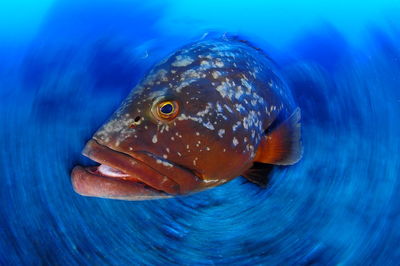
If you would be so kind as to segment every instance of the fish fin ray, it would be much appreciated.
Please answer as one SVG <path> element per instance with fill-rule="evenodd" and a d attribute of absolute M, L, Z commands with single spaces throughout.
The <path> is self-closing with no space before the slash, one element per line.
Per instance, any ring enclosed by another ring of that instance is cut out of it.
<path fill-rule="evenodd" d="M 271 132 L 267 133 L 261 141 L 254 160 L 256 162 L 280 165 L 290 165 L 294 164 L 300 160 L 302 156 L 301 129 L 300 124 L 301 113 L 300 108 L 296 108 L 289 118 L 287 119 Z"/>
<path fill-rule="evenodd" d="M 245 172 L 242 176 L 251 182 L 256 184 L 260 186 L 261 187 L 266 187 L 269 182 L 270 178 L 270 173 L 272 170 L 274 166 L 270 164 L 266 164 L 262 163 L 254 162 L 252 167 Z"/>

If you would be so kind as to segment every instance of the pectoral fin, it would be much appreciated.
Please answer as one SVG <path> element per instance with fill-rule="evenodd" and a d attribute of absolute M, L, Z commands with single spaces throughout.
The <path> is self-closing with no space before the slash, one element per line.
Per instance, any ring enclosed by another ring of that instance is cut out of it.
<path fill-rule="evenodd" d="M 273 169 L 273 165 L 269 164 L 259 163 L 255 162 L 252 167 L 245 172 L 242 176 L 251 182 L 256 184 L 262 187 L 266 187 L 269 181 L 270 173 Z"/>
<path fill-rule="evenodd" d="M 290 165 L 294 164 L 300 160 L 302 156 L 301 131 L 300 124 L 301 113 L 300 108 L 296 108 L 296 110 L 283 122 L 272 131 L 266 134 L 259 145 L 254 160 L 256 162 L 280 165 Z"/>

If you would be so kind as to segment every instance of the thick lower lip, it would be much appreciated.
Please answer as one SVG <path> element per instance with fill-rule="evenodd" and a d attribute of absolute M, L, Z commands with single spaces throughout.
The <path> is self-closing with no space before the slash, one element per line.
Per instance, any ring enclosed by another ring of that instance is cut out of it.
<path fill-rule="evenodd" d="M 140 200 L 152 198 L 163 198 L 172 195 L 179 194 L 179 185 L 168 177 L 158 172 L 144 163 L 126 154 L 111 149 L 98 143 L 96 140 L 89 140 L 82 154 L 99 163 L 102 165 L 89 167 L 76 166 L 71 173 L 72 183 L 75 191 L 79 194 L 87 196 L 122 199 L 136 200 Z"/>
<path fill-rule="evenodd" d="M 75 191 L 79 194 L 85 196 L 126 200 L 141 200 L 165 198 L 171 197 L 171 195 L 155 190 L 141 182 L 135 182 L 101 176 L 94 173 L 93 169 L 76 166 L 72 171 L 71 175 L 72 177 L 72 183 Z"/>

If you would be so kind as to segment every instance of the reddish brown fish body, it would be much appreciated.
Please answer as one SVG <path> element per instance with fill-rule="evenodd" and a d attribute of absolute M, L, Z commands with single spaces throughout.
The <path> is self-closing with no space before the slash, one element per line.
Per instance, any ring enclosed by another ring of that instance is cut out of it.
<path fill-rule="evenodd" d="M 102 165 L 97 168 L 85 168 L 78 166 L 71 172 L 74 189 L 81 195 L 132 200 L 154 199 L 192 193 L 224 183 L 244 173 L 251 168 L 255 160 L 264 163 L 291 165 L 300 159 L 301 151 L 299 125 L 300 114 L 293 101 L 289 90 L 277 73 L 269 59 L 260 51 L 242 42 L 232 39 L 223 38 L 203 41 L 184 47 L 153 68 L 144 80 L 135 88 L 109 121 L 97 131 L 82 153 Z"/>

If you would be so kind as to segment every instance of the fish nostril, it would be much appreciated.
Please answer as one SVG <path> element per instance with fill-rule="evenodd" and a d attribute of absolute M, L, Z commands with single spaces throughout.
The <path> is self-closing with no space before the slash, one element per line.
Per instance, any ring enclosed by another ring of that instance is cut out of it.
<path fill-rule="evenodd" d="M 140 124 L 141 122 L 141 117 L 140 116 L 136 116 L 134 119 L 134 122 L 128 127 L 132 128 Z"/>

